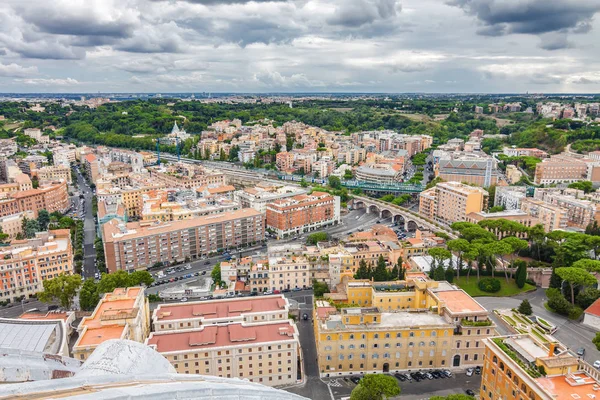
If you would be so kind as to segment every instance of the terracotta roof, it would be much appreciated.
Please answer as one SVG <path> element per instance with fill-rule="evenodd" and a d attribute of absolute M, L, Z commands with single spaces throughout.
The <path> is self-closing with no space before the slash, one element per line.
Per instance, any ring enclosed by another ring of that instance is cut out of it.
<path fill-rule="evenodd" d="M 462 290 L 451 290 L 447 291 L 443 291 L 437 292 L 435 294 L 440 300 L 444 301 L 447 309 L 454 313 L 471 312 L 478 312 L 482 311 L 485 312 L 486 310 L 480 305 L 470 296 Z"/>
<path fill-rule="evenodd" d="M 66 312 L 49 312 L 45 313 L 33 312 L 25 312 L 18 317 L 19 319 L 34 320 L 65 320 L 65 321 L 69 318 L 70 314 Z"/>
<path fill-rule="evenodd" d="M 600 299 L 598 299 L 584 311 L 586 312 L 584 313 L 600 317 Z"/>
<path fill-rule="evenodd" d="M 86 161 L 90 162 L 90 163 L 94 161 L 96 161 L 96 156 L 93 154 L 87 154 L 85 157 Z"/>
<path fill-rule="evenodd" d="M 180 332 L 158 333 L 153 333 L 146 341 L 146 345 L 155 345 L 158 352 L 172 352 L 186 350 L 196 350 L 200 348 L 223 347 L 229 346 L 244 345 L 251 342 L 252 344 L 275 342 L 287 340 L 296 340 L 293 336 L 295 332 L 294 328 L 288 320 L 287 322 L 280 323 L 246 326 L 239 324 L 218 325 L 206 326 L 199 330 Z"/>
<path fill-rule="evenodd" d="M 238 298 L 223 300 L 202 301 L 198 302 L 191 302 L 184 304 L 162 304 L 156 309 L 155 314 L 158 321 L 165 321 L 197 318 L 210 319 L 233 317 L 251 313 L 259 313 L 272 312 L 280 310 L 285 311 L 286 301 L 282 295 L 274 295 L 270 296 L 263 296 L 255 298 Z"/>

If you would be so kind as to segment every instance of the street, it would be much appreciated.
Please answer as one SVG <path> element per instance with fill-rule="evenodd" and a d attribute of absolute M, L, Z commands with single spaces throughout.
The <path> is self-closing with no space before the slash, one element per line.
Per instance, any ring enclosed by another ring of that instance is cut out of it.
<path fill-rule="evenodd" d="M 572 321 L 567 318 L 549 311 L 543 305 L 547 301 L 544 289 L 537 288 L 537 290 L 516 296 L 499 298 L 495 297 L 477 297 L 476 300 L 484 307 L 490 311 L 490 314 L 496 323 L 500 334 L 509 334 L 507 328 L 501 324 L 492 312 L 495 309 L 506 309 L 517 308 L 523 299 L 528 299 L 532 306 L 533 314 L 542 317 L 559 328 L 552 336 L 567 346 L 574 353 L 579 347 L 584 347 L 586 351 L 584 358 L 590 363 L 600 359 L 600 353 L 591 341 L 595 337 L 596 331 L 578 322 Z"/>
<path fill-rule="evenodd" d="M 84 194 L 84 200 L 85 204 L 84 211 L 85 215 L 82 216 L 84 223 L 84 256 L 82 272 L 83 278 L 93 278 L 96 272 L 98 271 L 95 265 L 96 252 L 93 246 L 96 235 L 95 228 L 95 216 L 93 215 L 92 202 L 93 193 L 78 169 L 77 170 L 77 180 L 80 193 Z"/>

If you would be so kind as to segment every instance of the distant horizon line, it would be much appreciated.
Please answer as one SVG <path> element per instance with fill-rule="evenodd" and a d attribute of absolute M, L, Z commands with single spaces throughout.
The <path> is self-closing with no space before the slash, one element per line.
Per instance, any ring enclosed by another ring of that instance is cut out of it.
<path fill-rule="evenodd" d="M 600 92 L 503 92 L 425 92 L 421 91 L 409 92 L 350 92 L 334 91 L 312 92 L 307 91 L 289 92 L 280 92 L 276 91 L 270 92 L 247 92 L 241 91 L 237 92 L 189 91 L 176 92 L 176 91 L 165 92 L 155 91 L 142 92 L 128 91 L 117 92 L 113 91 L 109 92 L 31 92 L 20 92 L 0 92 L 0 96 L 15 95 L 31 95 L 35 94 L 44 95 L 121 95 L 129 94 L 144 95 L 171 95 L 175 94 L 180 95 L 184 94 L 191 95 L 257 95 L 381 95 L 412 95 L 416 94 L 435 95 L 517 95 L 522 96 L 545 95 L 575 95 L 598 96 Z"/>

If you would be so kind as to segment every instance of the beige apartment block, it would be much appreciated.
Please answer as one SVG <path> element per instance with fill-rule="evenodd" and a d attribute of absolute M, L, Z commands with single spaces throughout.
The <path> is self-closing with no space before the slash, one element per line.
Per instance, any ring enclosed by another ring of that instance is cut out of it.
<path fill-rule="evenodd" d="M 436 185 L 436 186 L 421 193 L 420 200 L 419 214 L 425 217 L 448 224 L 467 220 L 467 214 L 474 213 L 487 209 L 488 199 L 488 192 L 481 188 L 471 186 L 457 182 L 443 182 Z"/>
<path fill-rule="evenodd" d="M 567 210 L 555 205 L 550 204 L 543 201 L 530 198 L 523 198 L 520 205 L 522 211 L 527 213 L 538 220 L 543 225 L 546 232 L 551 232 L 555 230 L 564 230 L 568 225 L 568 219 Z"/>

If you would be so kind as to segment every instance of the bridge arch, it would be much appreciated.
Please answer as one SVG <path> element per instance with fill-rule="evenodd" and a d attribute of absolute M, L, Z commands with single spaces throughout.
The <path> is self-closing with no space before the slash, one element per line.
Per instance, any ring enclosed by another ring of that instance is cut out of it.
<path fill-rule="evenodd" d="M 410 232 L 412 232 L 416 231 L 419 227 L 417 222 L 413 220 L 408 220 L 406 223 L 406 230 Z"/>
<path fill-rule="evenodd" d="M 388 219 L 393 218 L 393 212 L 387 209 L 383 209 L 381 212 L 381 218 L 384 219 Z"/>
<path fill-rule="evenodd" d="M 352 205 L 354 209 L 365 209 L 366 207 L 366 206 L 365 202 L 359 200 L 355 200 Z"/>
<path fill-rule="evenodd" d="M 369 205 L 367 209 L 367 213 L 374 213 L 379 214 L 380 212 L 380 210 L 378 206 L 376 205 Z"/>
<path fill-rule="evenodd" d="M 404 229 L 405 225 L 405 221 L 406 223 L 404 216 L 401 214 L 395 214 L 393 217 L 393 223 L 397 225 L 401 228 Z"/>

